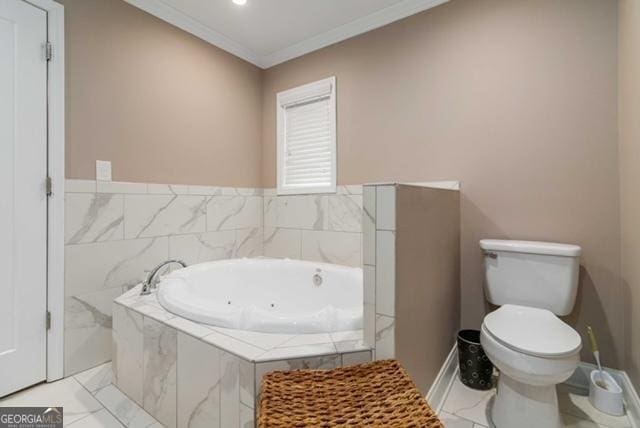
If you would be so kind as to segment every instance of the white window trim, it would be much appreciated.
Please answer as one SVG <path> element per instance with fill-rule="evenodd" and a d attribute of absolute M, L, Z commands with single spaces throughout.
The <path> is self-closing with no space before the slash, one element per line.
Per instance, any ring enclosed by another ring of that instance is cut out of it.
<path fill-rule="evenodd" d="M 277 162 L 276 166 L 277 172 L 277 194 L 282 195 L 329 193 L 336 193 L 337 185 L 337 138 L 336 115 L 336 78 L 334 76 L 284 91 L 277 94 Z M 312 100 L 313 98 L 324 97 L 328 95 L 330 99 L 330 112 L 333 118 L 331 127 L 332 141 L 331 180 L 331 184 L 327 186 L 311 187 L 302 189 L 298 188 L 286 188 L 284 185 L 284 175 L 282 166 L 284 165 L 285 157 L 284 143 L 285 110 L 288 106 Z"/>

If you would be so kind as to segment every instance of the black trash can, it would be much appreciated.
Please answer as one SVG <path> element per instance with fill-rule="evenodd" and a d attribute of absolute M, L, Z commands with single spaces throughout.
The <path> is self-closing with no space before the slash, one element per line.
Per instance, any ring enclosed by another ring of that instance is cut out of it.
<path fill-rule="evenodd" d="M 485 353 L 480 343 L 480 331 L 476 330 L 462 330 L 458 332 L 457 343 L 460 371 L 460 378 L 462 383 L 471 388 L 479 390 L 487 390 L 492 388 L 493 365 Z"/>

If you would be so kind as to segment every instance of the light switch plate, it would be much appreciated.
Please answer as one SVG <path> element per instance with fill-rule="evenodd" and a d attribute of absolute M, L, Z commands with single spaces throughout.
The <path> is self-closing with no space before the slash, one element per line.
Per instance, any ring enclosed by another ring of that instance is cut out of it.
<path fill-rule="evenodd" d="M 112 176 L 111 163 L 110 161 L 106 161 L 96 160 L 96 181 L 112 181 Z"/>

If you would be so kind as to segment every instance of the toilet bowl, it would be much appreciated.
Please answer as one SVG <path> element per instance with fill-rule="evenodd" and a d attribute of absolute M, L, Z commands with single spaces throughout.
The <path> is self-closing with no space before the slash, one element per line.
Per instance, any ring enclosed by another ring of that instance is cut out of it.
<path fill-rule="evenodd" d="M 497 428 L 562 428 L 558 405 L 556 385 L 569 378 L 577 366 L 581 347 L 581 339 L 577 332 L 557 317 L 570 314 L 574 306 L 579 282 L 579 259 L 582 250 L 578 245 L 544 242 L 484 239 L 479 242 L 485 257 L 485 296 L 490 303 L 501 307 L 485 316 L 481 331 L 481 342 L 488 357 L 500 372 L 496 396 L 489 414 Z"/>
<path fill-rule="evenodd" d="M 568 379 L 577 367 L 581 348 L 581 339 L 578 333 L 549 310 L 509 304 L 505 304 L 485 317 L 481 330 L 481 343 L 487 355 L 500 372 L 497 393 L 491 409 L 491 418 L 497 428 L 559 428 L 563 426 L 560 417 L 556 389 L 556 385 Z"/>

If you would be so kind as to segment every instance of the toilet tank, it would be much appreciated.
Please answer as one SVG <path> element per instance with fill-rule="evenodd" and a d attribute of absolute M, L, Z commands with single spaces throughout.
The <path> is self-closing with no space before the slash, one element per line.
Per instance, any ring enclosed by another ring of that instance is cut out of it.
<path fill-rule="evenodd" d="M 574 307 L 578 284 L 580 247 L 575 245 L 541 242 L 484 239 L 479 242 L 484 254 L 485 276 L 485 291 L 488 301 L 496 305 L 512 304 L 547 309 L 558 315 L 568 315 Z"/>

